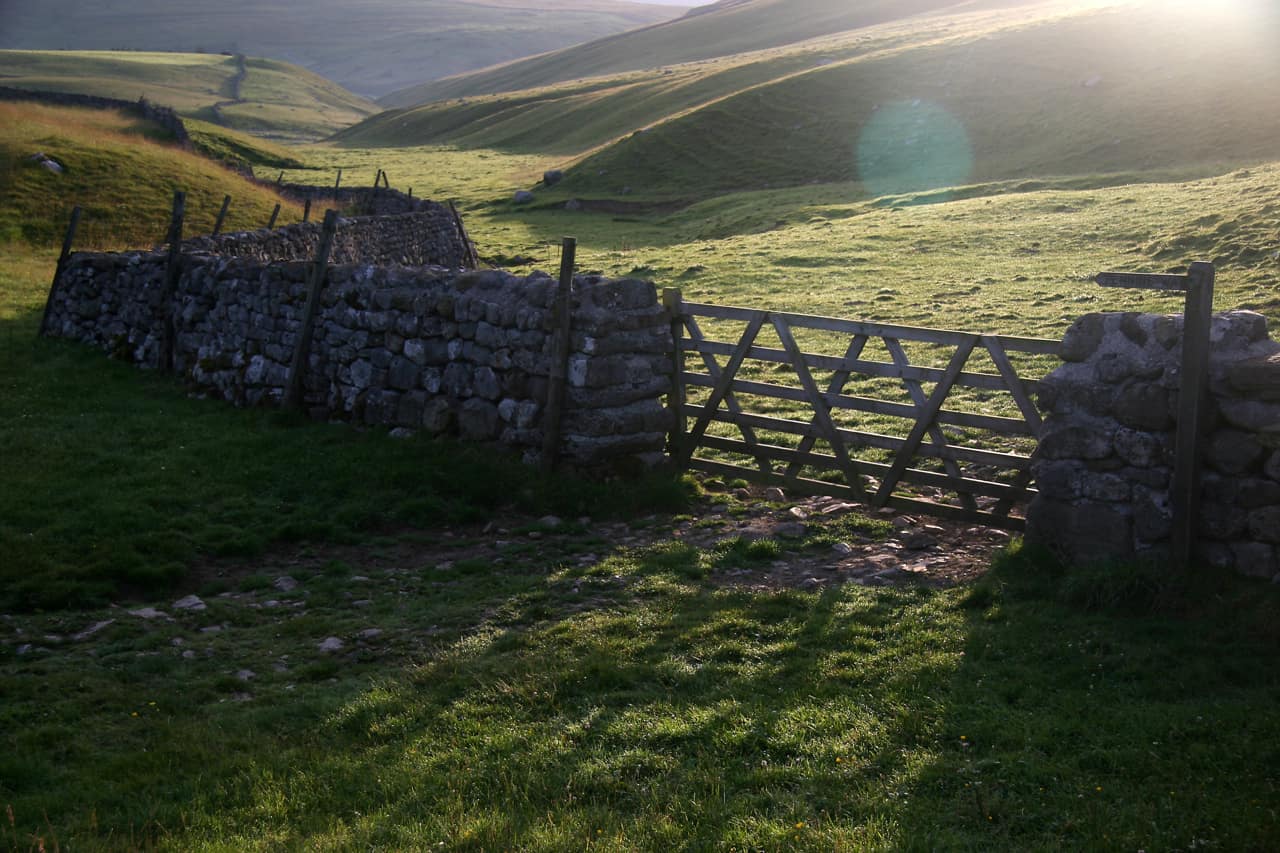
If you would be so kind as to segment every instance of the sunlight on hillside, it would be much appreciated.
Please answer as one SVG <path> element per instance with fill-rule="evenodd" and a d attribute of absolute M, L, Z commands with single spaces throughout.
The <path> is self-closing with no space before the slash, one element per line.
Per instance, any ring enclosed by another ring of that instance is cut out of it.
<path fill-rule="evenodd" d="M 864 126 L 856 147 L 857 167 L 860 178 L 874 197 L 968 184 L 973 166 L 973 151 L 965 126 L 944 107 L 936 103 L 915 99 L 881 106 Z"/>

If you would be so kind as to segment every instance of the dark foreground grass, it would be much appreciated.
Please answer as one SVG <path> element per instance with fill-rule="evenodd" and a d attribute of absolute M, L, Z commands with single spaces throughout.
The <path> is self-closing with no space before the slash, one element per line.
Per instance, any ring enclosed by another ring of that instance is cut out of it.
<path fill-rule="evenodd" d="M 383 572 L 353 564 L 297 576 L 303 585 L 291 594 L 251 588 L 211 601 L 206 612 L 147 621 L 116 610 L 7 618 L 3 627 L 40 647 L 18 657 L 10 644 L 0 654 L 0 798 L 13 807 L 12 848 L 59 842 L 68 849 L 868 850 L 1270 850 L 1280 844 L 1275 767 L 1280 759 L 1275 594 L 1267 586 L 1223 581 L 1193 612 L 1080 607 L 1062 595 L 1045 561 L 1014 553 L 976 590 L 838 588 L 822 593 L 753 593 L 717 587 L 704 573 L 721 555 L 671 543 L 610 553 L 600 569 L 531 560 L 513 567 L 404 565 Z M 116 620 L 83 642 L 62 637 L 106 618 Z M 346 650 L 326 656 L 316 646 L 327 635 L 347 639 Z M 371 603 L 354 609 L 342 591 L 354 585 Z"/>

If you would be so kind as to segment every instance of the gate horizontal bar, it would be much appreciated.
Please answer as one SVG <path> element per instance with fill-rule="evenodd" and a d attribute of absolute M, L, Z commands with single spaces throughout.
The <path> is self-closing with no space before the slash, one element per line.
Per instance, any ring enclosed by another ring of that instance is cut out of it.
<path fill-rule="evenodd" d="M 982 429 L 1001 434 L 1034 436 L 1031 428 L 1023 419 L 941 410 L 936 417 L 936 423 Z M 916 420 L 917 410 L 913 404 L 904 404 L 857 396 L 825 394 L 821 396 L 832 408 L 861 411 L 887 416 Z M 746 394 L 805 403 L 810 401 L 803 389 L 749 380 L 733 380 L 729 387 L 736 394 Z M 688 386 L 715 387 L 707 375 L 683 372 L 680 379 Z"/>

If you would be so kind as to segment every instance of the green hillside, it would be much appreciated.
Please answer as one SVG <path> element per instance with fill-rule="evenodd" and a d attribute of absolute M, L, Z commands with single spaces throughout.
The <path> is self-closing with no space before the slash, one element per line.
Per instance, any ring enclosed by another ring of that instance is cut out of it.
<path fill-rule="evenodd" d="M 44 91 L 75 92 L 128 100 L 142 98 L 177 109 L 181 113 L 244 131 L 290 139 L 316 139 L 376 112 L 376 106 L 310 71 L 285 62 L 222 55 L 117 51 L 35 51 L 1 50 L 0 55 L 0 82 L 7 86 Z"/>
<path fill-rule="evenodd" d="M 209 233 L 225 194 L 234 196 L 224 231 L 264 227 L 277 203 L 284 201 L 278 224 L 301 220 L 301 207 L 197 154 L 174 147 L 152 124 L 116 111 L 0 102 L 0 243 L 18 242 L 41 248 L 60 244 L 71 207 L 80 205 L 84 212 L 76 246 L 113 248 L 148 246 L 164 241 L 175 189 L 187 192 L 187 234 Z M 63 166 L 63 174 L 54 174 L 29 158 L 39 151 Z"/>
<path fill-rule="evenodd" d="M 524 89 L 590 76 L 609 75 L 766 49 L 954 7 L 969 9 L 1010 4 L 1006 2 L 960 2 L 956 0 L 725 0 L 696 9 L 680 19 L 494 68 L 403 89 L 380 99 L 385 106 L 401 107 L 450 98 Z"/>
<path fill-rule="evenodd" d="M 1139 1 L 1066 9 L 1059 4 L 943 16 L 885 25 L 793 47 L 644 73 L 586 80 L 531 91 L 451 101 L 378 115 L 339 137 L 349 145 L 428 143 L 552 154 L 568 161 L 585 153 L 551 197 L 617 197 L 625 192 L 644 200 L 695 199 L 729 191 L 857 180 L 872 197 L 989 181 L 1116 174 L 1153 177 L 1210 174 L 1233 165 L 1280 158 L 1280 59 L 1266 34 L 1275 14 L 1258 6 L 1255 17 L 1219 15 Z"/>
<path fill-rule="evenodd" d="M 42 0 L 37 4 L 4 3 L 0 12 L 0 48 L 76 50 L 109 49 L 230 53 L 277 57 L 301 65 L 356 92 L 373 97 L 417 83 L 587 41 L 680 16 L 685 8 L 614 0 L 363 0 L 359 3 L 325 0 L 261 3 L 250 0 L 227 0 L 214 4 L 185 0 L 98 0 L 90 5 L 76 0 Z"/>

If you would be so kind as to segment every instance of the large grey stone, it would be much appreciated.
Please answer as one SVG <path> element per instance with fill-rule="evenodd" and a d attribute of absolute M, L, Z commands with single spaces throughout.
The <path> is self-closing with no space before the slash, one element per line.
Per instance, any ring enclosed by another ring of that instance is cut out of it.
<path fill-rule="evenodd" d="M 1102 459 L 1112 454 L 1113 448 L 1110 431 L 1105 429 L 1101 424 L 1075 425 L 1069 422 L 1062 424 L 1055 421 L 1049 423 L 1039 442 L 1036 453 L 1039 458 L 1048 459 Z"/>
<path fill-rule="evenodd" d="M 1233 543 L 1231 547 L 1234 558 L 1234 567 L 1238 573 L 1248 576 L 1269 579 L 1274 578 L 1280 571 L 1280 559 L 1274 546 L 1263 543 Z"/>
<path fill-rule="evenodd" d="M 1085 562 L 1103 559 L 1117 559 L 1132 556 L 1134 548 L 1132 517 L 1128 509 L 1118 505 L 1089 502 L 1077 503 L 1049 500 L 1038 496 L 1029 506 L 1027 520 L 1027 541 L 1053 547 L 1073 562 Z"/>
<path fill-rule="evenodd" d="M 1099 313 L 1091 313 L 1077 319 L 1068 329 L 1063 338 L 1060 354 L 1063 361 L 1076 362 L 1085 361 L 1096 352 L 1103 339 L 1104 329 L 1104 315 Z"/>
<path fill-rule="evenodd" d="M 1261 399 L 1232 399 L 1218 399 L 1218 408 L 1224 420 L 1233 426 L 1251 432 L 1259 432 L 1270 427 L 1280 427 L 1280 402 L 1268 402 Z"/>
<path fill-rule="evenodd" d="M 1070 501 L 1082 497 L 1082 480 L 1086 473 L 1083 466 L 1072 460 L 1037 462 L 1034 467 L 1036 486 L 1040 494 L 1049 499 Z"/>
<path fill-rule="evenodd" d="M 1140 488 L 1134 490 L 1133 515 L 1134 534 L 1143 542 L 1156 542 L 1169 538 L 1172 531 L 1172 512 L 1167 494 L 1146 489 Z"/>
<path fill-rule="evenodd" d="M 1280 543 L 1280 506 L 1272 506 L 1253 510 L 1248 516 L 1248 528 L 1251 535 L 1259 541 L 1275 544 Z"/>
<path fill-rule="evenodd" d="M 1173 424 L 1173 419 L 1170 413 L 1170 396 L 1167 390 L 1154 384 L 1143 382 L 1135 382 L 1130 385 L 1123 387 L 1116 396 L 1114 412 L 1116 419 L 1125 426 L 1136 429 L 1161 431 L 1169 429 Z"/>
<path fill-rule="evenodd" d="M 1262 459 L 1264 450 L 1249 433 L 1237 430 L 1219 430 L 1212 437 L 1205 449 L 1205 460 L 1214 468 L 1224 474 L 1237 475 L 1247 472 Z"/>
<path fill-rule="evenodd" d="M 1113 434 L 1112 441 L 1116 454 L 1130 465 L 1140 468 L 1149 468 L 1161 462 L 1163 454 L 1163 446 L 1159 438 L 1148 432 L 1125 428 L 1120 428 Z"/>
<path fill-rule="evenodd" d="M 482 441 L 492 440 L 498 436 L 501 422 L 496 405 L 491 402 L 477 398 L 472 398 L 465 401 L 458 410 L 457 421 L 460 436 L 465 440 Z"/>
<path fill-rule="evenodd" d="M 1252 399 L 1267 401 L 1280 401 L 1280 351 L 1268 355 L 1239 362 L 1228 367 L 1226 373 L 1228 382 L 1233 389 Z"/>
<path fill-rule="evenodd" d="M 1245 532 L 1248 520 L 1248 514 L 1236 505 L 1208 502 L 1202 502 L 1199 509 L 1198 529 L 1201 534 L 1211 539 L 1222 541 L 1230 541 Z"/>

